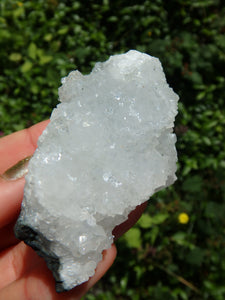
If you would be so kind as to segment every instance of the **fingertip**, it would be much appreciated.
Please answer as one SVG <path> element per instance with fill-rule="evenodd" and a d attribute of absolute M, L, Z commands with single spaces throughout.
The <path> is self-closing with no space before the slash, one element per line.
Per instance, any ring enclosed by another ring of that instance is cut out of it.
<path fill-rule="evenodd" d="M 33 154 L 37 146 L 37 142 L 39 137 L 49 122 L 49 120 L 47 120 L 34 125 L 27 129 L 22 130 L 11 134 L 0 139 L 0 156 L 1 160 L 0 169 L 0 174 L 4 173 L 8 169 L 13 166 L 21 160 Z"/>

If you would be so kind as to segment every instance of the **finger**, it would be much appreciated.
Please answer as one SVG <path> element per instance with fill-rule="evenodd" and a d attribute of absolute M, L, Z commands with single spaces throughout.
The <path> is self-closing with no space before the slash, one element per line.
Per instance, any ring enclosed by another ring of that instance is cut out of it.
<path fill-rule="evenodd" d="M 8 181 L 0 180 L 0 228 L 1 228 L 10 223 L 14 221 L 17 217 L 19 213 L 23 196 L 23 192 L 25 181 L 24 177 L 20 179 L 15 181 Z"/>
<path fill-rule="evenodd" d="M 22 278 L 14 282 L 8 286 L 3 289 L 0 293 L 0 300 L 11 299 L 23 300 L 26 299 L 37 300 L 41 299 L 50 300 L 58 300 L 62 299 L 69 300 L 76 300 L 80 299 L 106 272 L 112 264 L 116 256 L 116 249 L 114 245 L 109 249 L 105 250 L 103 254 L 103 259 L 98 265 L 95 274 L 88 282 L 81 285 L 68 292 L 64 292 L 58 295 L 55 290 L 55 283 L 53 277 L 51 273 L 47 268 L 45 264 L 40 264 L 39 266 L 28 273 Z"/>
<path fill-rule="evenodd" d="M 138 220 L 141 216 L 145 209 L 146 209 L 148 201 L 147 203 L 147 201 L 142 204 L 137 206 L 128 216 L 128 218 L 126 221 L 119 225 L 115 227 L 113 231 L 113 235 L 115 236 L 115 239 L 117 239 L 132 227 Z"/>
<path fill-rule="evenodd" d="M 17 239 L 14 234 L 14 227 L 15 223 L 13 222 L 4 227 L 0 229 L 0 237 L 1 235 L 0 244 L 0 251 L 1 251 L 16 244 L 20 242 L 21 241 Z"/>
<path fill-rule="evenodd" d="M 0 254 L 0 270 L 2 270 L 1 274 L 0 275 L 0 289 L 1 289 L 10 284 L 21 277 L 30 270 L 38 263 L 42 262 L 44 260 L 36 254 L 34 250 L 26 245 L 22 242 L 21 242 L 16 245 L 4 251 Z"/>
<path fill-rule="evenodd" d="M 49 120 L 39 123 L 27 129 L 22 130 L 9 135 L 0 139 L 0 158 L 5 158 L 1 160 L 0 169 L 0 174 L 4 173 L 7 169 L 14 165 L 19 161 L 27 157 L 28 156 L 32 155 L 37 146 L 37 142 L 38 138 L 49 122 Z"/>
<path fill-rule="evenodd" d="M 36 148 L 38 138 L 41 133 L 48 123 L 50 121 L 44 121 L 27 129 L 20 131 L 0 139 L 0 158 L 5 158 L 1 162 L 0 169 L 0 173 L 2 173 L 15 164 L 20 160 L 32 154 Z M 23 179 L 12 181 L 7 181 L 3 179 L 0 179 L 0 228 L 10 223 L 18 214 L 23 196 L 23 190 L 25 181 Z"/>

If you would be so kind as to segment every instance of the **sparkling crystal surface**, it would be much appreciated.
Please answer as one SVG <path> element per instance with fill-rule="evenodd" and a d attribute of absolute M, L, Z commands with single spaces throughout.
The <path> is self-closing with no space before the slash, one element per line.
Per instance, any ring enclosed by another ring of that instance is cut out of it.
<path fill-rule="evenodd" d="M 40 253 L 46 260 L 55 277 L 58 291 L 67 290 L 86 281 L 94 274 L 97 264 L 101 259 L 103 250 L 109 248 L 113 240 L 112 231 L 115 226 L 125 221 L 130 211 L 148 199 L 156 191 L 171 184 L 175 181 L 176 162 L 177 158 L 175 146 L 176 138 L 173 132 L 173 125 L 177 110 L 178 97 L 168 85 L 159 60 L 146 54 L 132 50 L 124 54 L 112 56 L 105 63 L 97 63 L 91 74 L 83 76 L 79 71 L 73 71 L 66 77 L 62 79 L 62 85 L 59 89 L 59 99 L 61 103 L 52 112 L 51 121 L 39 139 L 37 149 L 29 164 L 29 172 L 27 176 L 21 212 L 15 230 L 16 234 Z M 32 232 L 26 235 L 27 228 Z"/>

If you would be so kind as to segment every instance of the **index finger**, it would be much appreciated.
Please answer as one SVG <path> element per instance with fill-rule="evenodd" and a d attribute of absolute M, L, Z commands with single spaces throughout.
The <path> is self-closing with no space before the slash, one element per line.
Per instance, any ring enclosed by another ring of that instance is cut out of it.
<path fill-rule="evenodd" d="M 1 161 L 0 166 L 0 175 L 9 168 L 14 165 L 19 161 L 33 154 L 37 146 L 37 141 L 42 132 L 45 128 L 49 122 L 49 120 L 46 120 L 35 125 L 29 128 L 22 130 L 1 138 L 0 141 L 0 157 Z"/>
<path fill-rule="evenodd" d="M 26 129 L 22 130 L 0 139 L 0 157 L 1 161 L 0 166 L 0 174 L 1 174 L 18 162 L 28 156 L 33 154 L 37 146 L 37 142 L 38 138 L 47 125 L 49 121 L 44 121 Z M 19 212 L 23 196 L 23 191 L 25 180 L 21 179 L 14 181 L 8 181 L 1 179 L 0 182 L 0 228 L 12 222 L 17 216 Z"/>

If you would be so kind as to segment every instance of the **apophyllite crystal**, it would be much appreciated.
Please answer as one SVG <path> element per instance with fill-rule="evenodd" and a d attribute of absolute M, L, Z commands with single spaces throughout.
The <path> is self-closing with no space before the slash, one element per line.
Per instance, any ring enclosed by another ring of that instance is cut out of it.
<path fill-rule="evenodd" d="M 130 211 L 148 199 L 156 191 L 171 184 L 175 181 L 176 162 L 177 158 L 175 146 L 176 137 L 173 132 L 173 125 L 177 109 L 178 97 L 168 85 L 159 60 L 146 54 L 133 50 L 124 54 L 112 56 L 105 63 L 97 63 L 90 75 L 83 75 L 77 71 L 72 72 L 62 80 L 62 85 L 59 89 L 59 99 L 61 103 L 52 112 L 51 121 L 39 139 L 38 147 L 29 164 L 29 172 L 27 176 L 21 213 L 15 227 L 16 236 L 24 241 L 44 257 L 55 278 L 57 291 L 68 290 L 86 281 L 94 274 L 96 266 L 102 257 L 102 251 L 110 247 L 113 240 L 112 231 L 115 226 L 125 221 Z"/>

